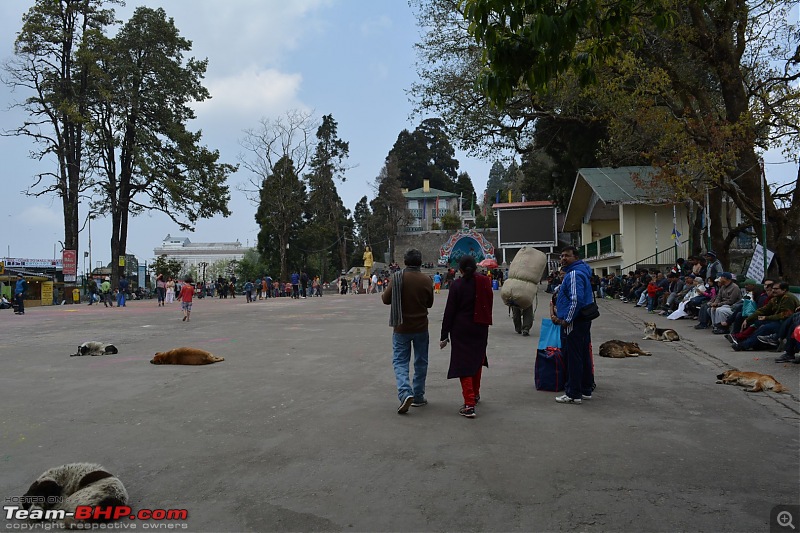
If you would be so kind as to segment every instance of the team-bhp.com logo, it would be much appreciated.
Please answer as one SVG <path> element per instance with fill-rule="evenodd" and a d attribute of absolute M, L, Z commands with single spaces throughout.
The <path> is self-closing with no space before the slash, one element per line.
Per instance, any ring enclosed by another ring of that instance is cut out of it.
<path fill-rule="evenodd" d="M 104 524 L 99 522 L 113 522 L 123 519 L 155 522 L 138 524 L 144 529 L 161 529 L 167 527 L 171 529 L 181 528 L 186 529 L 187 525 L 170 523 L 170 521 L 185 521 L 188 517 L 188 511 L 184 509 L 142 509 L 134 512 L 129 506 L 111 506 L 107 507 L 93 506 L 76 506 L 74 513 L 61 509 L 49 509 L 45 510 L 36 508 L 28 510 L 18 505 L 7 505 L 3 507 L 6 521 L 16 520 L 21 521 L 41 521 L 45 523 L 51 523 L 62 524 L 66 521 L 72 523 L 72 527 L 91 529 L 97 529 L 136 528 L 135 523 Z M 7 523 L 6 529 L 34 529 L 31 527 L 22 528 L 19 522 L 15 523 Z M 34 524 L 24 524 L 29 526 Z"/>

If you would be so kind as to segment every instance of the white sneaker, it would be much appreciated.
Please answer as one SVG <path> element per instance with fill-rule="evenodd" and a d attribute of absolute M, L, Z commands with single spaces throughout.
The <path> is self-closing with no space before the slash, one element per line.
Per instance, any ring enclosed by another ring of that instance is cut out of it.
<path fill-rule="evenodd" d="M 576 399 L 574 399 L 565 394 L 563 395 L 555 398 L 555 401 L 559 403 L 574 404 L 581 404 L 582 400 L 580 398 Z"/>
<path fill-rule="evenodd" d="M 582 393 L 582 400 L 587 401 L 593 400 L 592 399 L 592 395 L 583 395 Z"/>

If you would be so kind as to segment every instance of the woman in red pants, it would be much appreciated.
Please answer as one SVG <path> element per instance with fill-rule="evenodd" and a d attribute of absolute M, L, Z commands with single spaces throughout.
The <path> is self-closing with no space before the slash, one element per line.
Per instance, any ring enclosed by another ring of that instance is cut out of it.
<path fill-rule="evenodd" d="M 464 256 L 459 263 L 459 269 L 462 277 L 454 281 L 450 286 L 441 329 L 440 344 L 441 349 L 451 343 L 451 358 L 447 378 L 460 378 L 464 403 L 459 412 L 463 417 L 475 418 L 475 405 L 480 399 L 480 386 L 482 367 L 488 365 L 486 350 L 488 339 L 488 329 L 492 322 L 493 295 L 490 278 L 476 273 L 477 265 L 473 256 Z"/>

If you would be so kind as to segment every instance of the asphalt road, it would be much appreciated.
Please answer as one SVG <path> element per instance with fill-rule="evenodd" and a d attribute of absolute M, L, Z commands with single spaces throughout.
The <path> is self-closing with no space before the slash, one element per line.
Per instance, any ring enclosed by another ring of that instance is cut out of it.
<path fill-rule="evenodd" d="M 770 531 L 770 511 L 778 504 L 800 504 L 800 365 L 773 364 L 775 353 L 733 352 L 721 336 L 692 329 L 687 321 L 672 323 L 685 338 L 681 343 L 641 341 L 642 311 L 616 301 L 600 301 L 602 315 L 593 325 L 594 350 L 607 339 L 636 340 L 655 355 L 621 360 L 596 358 L 596 398 L 579 406 L 556 404 L 553 393 L 535 391 L 533 373 L 538 326 L 550 296 L 540 292 L 535 331 L 527 338 L 517 335 L 497 292 L 489 345 L 490 368 L 484 371 L 478 418 L 470 420 L 456 414 L 461 404 L 459 383 L 446 379 L 450 348 L 440 351 L 436 342 L 447 292 L 441 292 L 432 310 L 428 405 L 398 416 L 391 356 L 389 310 L 376 295 L 271 300 L 246 304 L 244 299 L 195 301 L 191 322 L 182 323 L 179 304 L 157 309 L 155 301 L 130 302 L 126 308 L 71 306 L 29 309 L 23 317 L 0 311 L 0 497 L 20 496 L 42 471 L 67 462 L 99 462 L 124 481 L 134 509 L 188 509 L 188 520 L 169 524 L 189 531 Z M 715 375 L 733 366 L 772 374 L 791 390 L 790 394 L 746 394 L 739 387 L 715 385 Z M 222 363 L 201 367 L 149 365 L 153 353 L 181 346 L 199 347 L 226 358 Z M 103 357 L 68 357 L 86 340 L 113 342 L 121 353 Z M 162 524 L 122 520 L 120 527 L 166 526 Z M 3 530 L 19 529 L 20 523 L 0 517 Z"/>

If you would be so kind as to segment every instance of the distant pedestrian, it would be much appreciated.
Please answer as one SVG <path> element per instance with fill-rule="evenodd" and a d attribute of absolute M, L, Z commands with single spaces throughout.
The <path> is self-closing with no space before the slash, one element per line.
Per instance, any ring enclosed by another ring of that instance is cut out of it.
<path fill-rule="evenodd" d="M 183 321 L 190 321 L 190 317 L 192 306 L 193 297 L 195 290 L 193 284 L 193 280 L 191 276 L 187 275 L 185 278 L 185 282 L 181 289 L 180 296 L 181 306 L 183 313 Z"/>
<path fill-rule="evenodd" d="M 24 297 L 28 286 L 27 282 L 22 274 L 18 273 L 14 292 L 14 296 L 17 307 L 16 308 L 15 314 L 20 315 L 25 315 L 24 306 Z"/>
<path fill-rule="evenodd" d="M 175 294 L 175 281 L 171 278 L 173 277 L 169 277 L 165 284 L 165 302 L 170 304 L 174 302 Z"/>
<path fill-rule="evenodd" d="M 163 274 L 158 274 L 156 281 L 157 298 L 158 306 L 164 306 L 166 297 L 166 283 L 164 280 Z"/>
<path fill-rule="evenodd" d="M 434 292 L 437 294 L 441 293 L 440 292 L 442 281 L 442 277 L 440 273 L 436 271 L 436 273 L 433 277 L 434 288 Z"/>
<path fill-rule="evenodd" d="M 129 286 L 129 282 L 123 273 L 120 277 L 118 284 L 117 301 L 117 307 L 126 307 L 126 299 L 127 293 Z"/>
<path fill-rule="evenodd" d="M 101 295 L 105 307 L 113 307 L 112 292 L 111 285 L 109 277 L 105 277 L 100 287 Z"/>
<path fill-rule="evenodd" d="M 459 267 L 462 277 L 454 281 L 450 287 L 441 327 L 440 346 L 441 350 L 451 342 L 451 356 L 447 379 L 460 378 L 464 403 L 458 413 L 471 419 L 476 416 L 475 407 L 480 398 L 480 384 L 483 365 L 488 367 L 487 348 L 489 327 L 492 323 L 493 294 L 491 280 L 486 276 L 476 273 L 477 265 L 474 257 L 465 254 L 459 262 Z"/>
<path fill-rule="evenodd" d="M 397 410 L 398 414 L 407 413 L 410 406 L 426 406 L 425 387 L 428 365 L 429 336 L 428 329 L 428 309 L 433 306 L 434 296 L 430 278 L 421 272 L 422 256 L 419 250 L 411 249 L 406 252 L 404 259 L 406 268 L 393 274 L 391 282 L 381 296 L 384 303 L 391 306 L 390 315 L 390 325 L 394 328 L 393 337 L 393 363 L 400 404 Z M 413 386 L 408 377 L 412 346 L 414 353 L 414 369 Z"/>
<path fill-rule="evenodd" d="M 246 299 L 246 303 L 250 303 L 254 301 L 253 294 L 254 285 L 251 280 L 246 280 L 245 285 L 244 283 L 243 289 L 245 293 Z"/>

